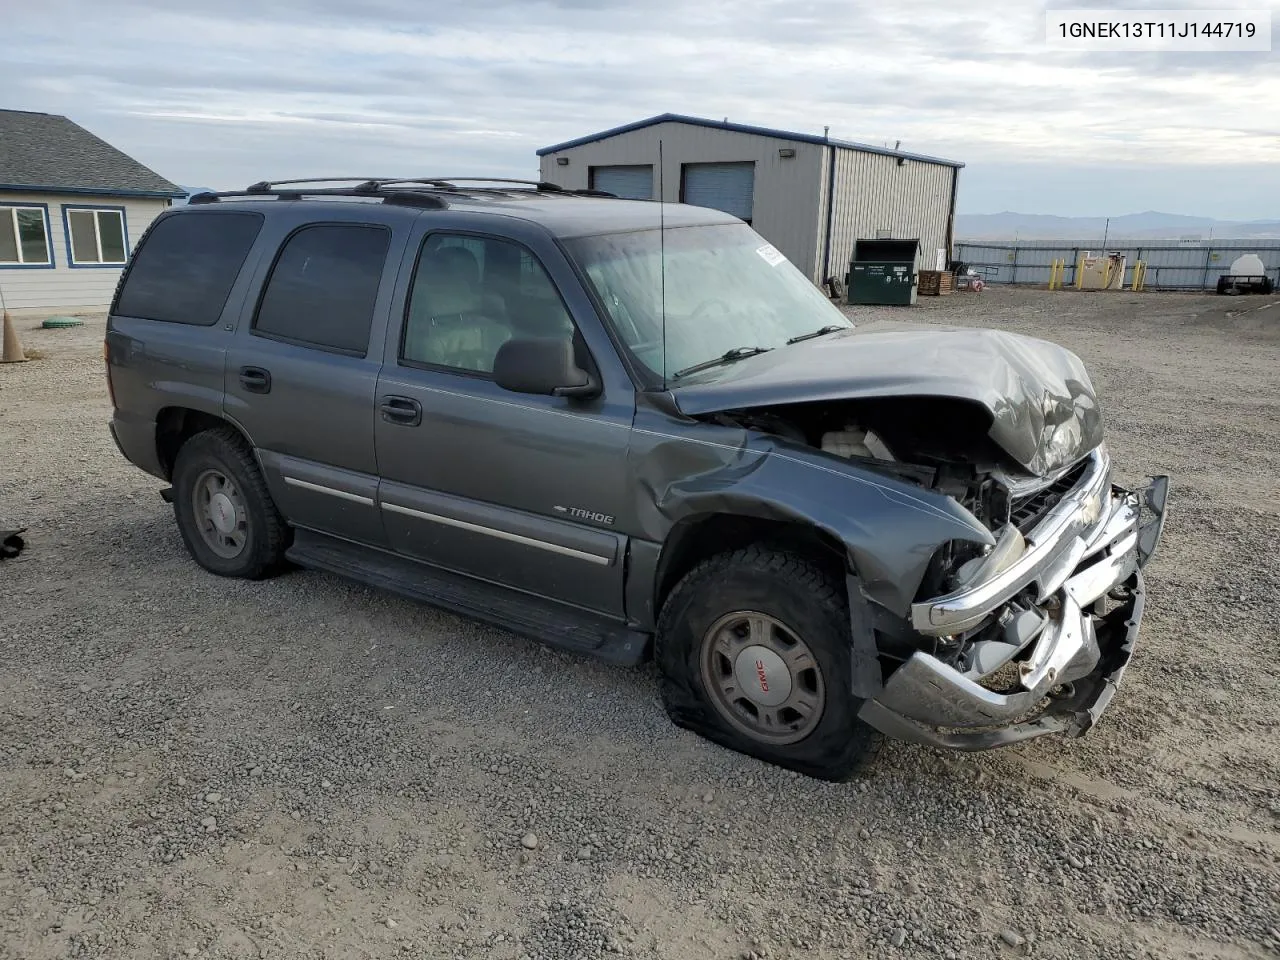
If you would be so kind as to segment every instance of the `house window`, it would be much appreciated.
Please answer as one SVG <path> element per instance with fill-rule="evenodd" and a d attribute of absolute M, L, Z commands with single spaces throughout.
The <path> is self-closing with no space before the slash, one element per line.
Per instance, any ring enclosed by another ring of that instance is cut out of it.
<path fill-rule="evenodd" d="M 64 207 L 67 223 L 68 240 L 71 264 L 75 266 L 88 265 L 123 265 L 127 259 L 123 211 L 119 209 L 89 209 Z"/>
<path fill-rule="evenodd" d="M 45 207 L 8 207 L 0 206 L 0 265 L 51 266 L 51 257 Z"/>

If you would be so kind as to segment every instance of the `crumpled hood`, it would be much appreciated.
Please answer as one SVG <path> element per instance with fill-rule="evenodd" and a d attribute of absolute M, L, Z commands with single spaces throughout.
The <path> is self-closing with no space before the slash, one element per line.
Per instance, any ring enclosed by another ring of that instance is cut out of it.
<path fill-rule="evenodd" d="M 995 330 L 929 327 L 886 331 L 858 329 L 781 348 L 672 384 L 671 391 L 680 411 L 689 416 L 786 404 L 907 396 L 949 397 L 982 405 L 992 417 L 989 436 L 1017 462 L 1034 474 L 1046 475 L 1079 459 L 1103 440 L 1102 419 L 1087 371 L 1076 354 L 1049 342 Z"/>

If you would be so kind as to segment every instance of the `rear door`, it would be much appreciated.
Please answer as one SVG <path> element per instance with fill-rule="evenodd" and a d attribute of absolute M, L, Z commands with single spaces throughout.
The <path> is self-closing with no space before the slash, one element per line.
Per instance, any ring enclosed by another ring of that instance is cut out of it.
<path fill-rule="evenodd" d="M 383 348 L 387 314 L 409 219 L 399 219 L 400 228 L 370 216 L 367 205 L 327 203 L 321 218 L 310 203 L 298 211 L 271 218 L 275 255 L 265 259 L 228 353 L 225 375 L 226 415 L 242 427 L 258 449 L 271 493 L 287 518 L 296 525 L 375 546 L 386 542 L 376 501 L 378 480 L 374 443 L 374 395 Z"/>

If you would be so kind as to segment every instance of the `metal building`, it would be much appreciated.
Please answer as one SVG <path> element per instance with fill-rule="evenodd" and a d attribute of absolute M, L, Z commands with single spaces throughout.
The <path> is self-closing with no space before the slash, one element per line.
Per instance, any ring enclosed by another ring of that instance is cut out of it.
<path fill-rule="evenodd" d="M 920 240 L 922 269 L 934 269 L 937 256 L 948 257 L 951 249 L 959 162 L 813 135 L 672 114 L 664 114 L 538 150 L 541 179 L 569 188 L 596 188 L 634 199 L 655 199 L 661 182 L 663 200 L 719 208 L 748 222 L 816 283 L 845 276 L 856 239 L 883 237 Z M 663 170 L 658 175 L 659 140 L 662 144 Z"/>

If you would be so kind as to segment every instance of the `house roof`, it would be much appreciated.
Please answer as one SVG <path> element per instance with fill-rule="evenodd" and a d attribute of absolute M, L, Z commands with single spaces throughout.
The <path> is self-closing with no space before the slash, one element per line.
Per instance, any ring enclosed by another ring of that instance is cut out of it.
<path fill-rule="evenodd" d="M 665 113 L 537 150 L 539 157 L 666 122 L 681 123 L 741 133 L 758 135 L 793 141 L 826 145 L 898 158 L 959 168 L 965 166 L 961 162 L 817 135 L 669 113 Z"/>
<path fill-rule="evenodd" d="M 15 191 L 77 193 L 120 196 L 185 197 L 186 192 L 64 116 L 13 110 L 0 110 L 0 190 Z"/>

